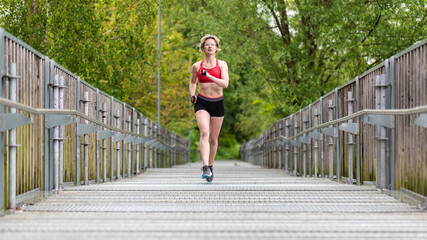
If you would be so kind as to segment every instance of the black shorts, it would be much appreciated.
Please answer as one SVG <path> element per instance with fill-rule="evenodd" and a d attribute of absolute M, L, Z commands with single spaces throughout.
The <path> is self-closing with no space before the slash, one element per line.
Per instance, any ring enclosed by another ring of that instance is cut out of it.
<path fill-rule="evenodd" d="M 200 110 L 204 110 L 208 112 L 209 113 L 211 117 L 224 117 L 225 111 L 224 101 L 223 97 L 213 99 L 202 96 L 200 94 L 197 96 L 197 100 L 194 106 L 194 109 L 195 113 Z"/>

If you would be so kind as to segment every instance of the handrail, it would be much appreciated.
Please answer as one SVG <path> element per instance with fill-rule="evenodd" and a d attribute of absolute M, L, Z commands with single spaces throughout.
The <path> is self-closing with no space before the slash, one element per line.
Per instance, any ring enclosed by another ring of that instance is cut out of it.
<path fill-rule="evenodd" d="M 272 139 L 265 141 L 263 145 L 280 139 L 291 140 L 296 138 L 302 135 L 317 129 L 336 124 L 341 123 L 354 118 L 369 114 L 386 115 L 404 115 L 415 114 L 425 112 L 427 112 L 427 105 L 423 105 L 425 106 L 420 106 L 412 108 L 406 109 L 388 109 L 384 110 L 372 109 L 365 109 L 344 117 L 311 127 L 289 138 L 282 135 L 279 136 L 273 139 Z"/>
<path fill-rule="evenodd" d="M 96 119 L 86 115 L 78 111 L 74 110 L 47 109 L 33 108 L 29 106 L 15 102 L 5 98 L 0 97 L 0 105 L 11 107 L 34 114 L 39 115 L 49 115 L 53 114 L 60 115 L 72 115 L 77 116 L 97 124 L 98 125 L 107 128 L 111 130 L 125 134 L 136 137 L 148 139 L 153 139 L 153 138 L 131 132 L 114 127 L 104 123 Z M 162 144 L 166 146 L 171 148 L 175 148 L 176 144 L 172 145 L 158 141 Z"/>

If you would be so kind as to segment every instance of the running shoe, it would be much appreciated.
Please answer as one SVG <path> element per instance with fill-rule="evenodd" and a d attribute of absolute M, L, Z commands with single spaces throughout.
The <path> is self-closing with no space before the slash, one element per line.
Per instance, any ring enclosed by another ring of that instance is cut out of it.
<path fill-rule="evenodd" d="M 206 179 L 208 183 L 209 181 L 209 183 L 213 181 L 214 176 L 213 171 L 213 166 L 209 166 L 211 173 L 212 174 L 211 177 L 207 178 Z"/>
<path fill-rule="evenodd" d="M 210 178 L 212 175 L 212 173 L 208 165 L 204 165 L 202 168 L 202 173 L 203 171 L 202 177 L 203 179 L 208 178 Z"/>

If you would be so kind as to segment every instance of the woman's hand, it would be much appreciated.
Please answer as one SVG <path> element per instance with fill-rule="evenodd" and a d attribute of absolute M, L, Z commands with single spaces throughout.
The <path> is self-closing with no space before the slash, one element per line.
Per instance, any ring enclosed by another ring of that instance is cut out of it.
<path fill-rule="evenodd" d="M 193 104 L 196 103 L 197 99 L 198 98 L 194 95 L 190 97 L 191 104 L 192 102 Z"/>

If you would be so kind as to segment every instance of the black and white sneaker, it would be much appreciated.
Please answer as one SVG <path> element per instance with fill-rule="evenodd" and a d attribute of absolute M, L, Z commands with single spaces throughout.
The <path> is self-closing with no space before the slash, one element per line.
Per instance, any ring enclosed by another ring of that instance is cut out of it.
<path fill-rule="evenodd" d="M 211 173 L 211 177 L 207 178 L 206 179 L 208 183 L 209 181 L 209 183 L 213 181 L 214 176 L 213 171 L 213 166 L 209 166 Z"/>
<path fill-rule="evenodd" d="M 204 165 L 202 168 L 202 177 L 203 179 L 207 178 L 206 179 L 211 177 L 212 175 L 211 169 L 210 169 L 208 165 Z"/>

